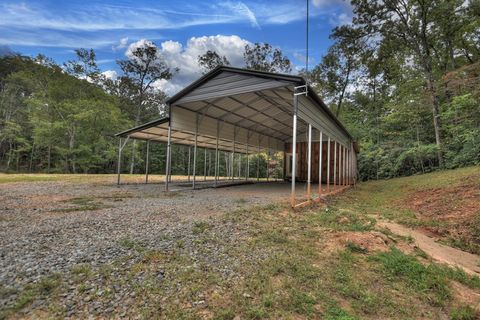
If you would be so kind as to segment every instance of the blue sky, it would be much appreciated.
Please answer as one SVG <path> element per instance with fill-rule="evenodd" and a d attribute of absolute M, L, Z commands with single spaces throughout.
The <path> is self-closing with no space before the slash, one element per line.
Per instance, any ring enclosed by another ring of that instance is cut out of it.
<path fill-rule="evenodd" d="M 59 64 L 74 57 L 73 49 L 82 47 L 95 49 L 101 69 L 110 73 L 119 72 L 114 60 L 125 58 L 125 53 L 129 46 L 143 39 L 151 40 L 164 50 L 167 61 L 172 65 L 184 69 L 167 90 L 175 91 L 197 76 L 199 70 L 195 70 L 194 61 L 197 54 L 203 50 L 216 49 L 228 57 L 233 64 L 241 64 L 241 48 L 245 43 L 266 42 L 282 49 L 297 66 L 304 66 L 305 42 L 305 0 L 278 0 L 274 1 L 258 0 L 228 1 L 162 0 L 112 1 L 77 0 L 63 1 L 18 1 L 0 0 L 0 45 L 5 45 L 22 54 L 32 56 L 42 53 L 52 58 Z M 351 18 L 351 10 L 348 3 L 341 0 L 311 0 L 310 9 L 310 61 L 317 63 L 330 44 L 328 36 L 334 26 L 348 22 Z"/>

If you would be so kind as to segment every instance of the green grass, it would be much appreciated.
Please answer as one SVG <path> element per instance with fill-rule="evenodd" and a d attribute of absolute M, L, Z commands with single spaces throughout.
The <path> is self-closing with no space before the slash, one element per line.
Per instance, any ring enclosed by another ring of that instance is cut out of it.
<path fill-rule="evenodd" d="M 357 185 L 354 192 L 348 192 L 342 196 L 338 197 L 335 201 L 342 201 L 342 207 L 353 209 L 360 213 L 379 214 L 387 218 L 394 219 L 400 222 L 407 224 L 415 225 L 424 223 L 415 218 L 415 213 L 401 205 L 403 200 L 407 199 L 411 195 L 418 191 L 428 190 L 433 188 L 452 187 L 464 185 L 466 181 L 480 186 L 480 167 L 469 167 L 453 170 L 448 170 L 407 177 L 385 180 L 364 182 Z M 434 226 L 438 222 L 431 221 Z"/>
<path fill-rule="evenodd" d="M 64 213 L 80 211 L 93 211 L 111 207 L 97 201 L 99 200 L 94 197 L 78 197 L 62 201 L 70 206 L 67 207 L 59 208 L 51 210 L 54 212 L 60 212 Z"/>
<path fill-rule="evenodd" d="M 450 298 L 450 291 L 448 285 L 448 278 L 442 273 L 440 268 L 433 264 L 426 266 L 417 261 L 415 257 L 406 255 L 396 248 L 392 248 L 389 252 L 379 254 L 371 258 L 381 265 L 381 269 L 390 281 L 404 281 L 411 288 L 427 300 L 435 305 L 443 306 L 446 300 Z"/>
<path fill-rule="evenodd" d="M 192 228 L 192 233 L 196 235 L 198 235 L 204 233 L 211 228 L 211 226 L 208 222 L 204 221 L 198 221 L 196 222 L 195 222 Z"/>
<path fill-rule="evenodd" d="M 0 319 L 8 318 L 16 312 L 22 310 L 34 301 L 40 299 L 47 299 L 51 297 L 58 290 L 62 283 L 61 274 L 53 273 L 49 275 L 41 278 L 36 282 L 26 285 L 23 289 L 19 290 L 15 290 L 17 297 L 13 305 L 6 306 L 6 307 L 0 310 Z M 47 303 L 46 308 L 50 305 Z"/>

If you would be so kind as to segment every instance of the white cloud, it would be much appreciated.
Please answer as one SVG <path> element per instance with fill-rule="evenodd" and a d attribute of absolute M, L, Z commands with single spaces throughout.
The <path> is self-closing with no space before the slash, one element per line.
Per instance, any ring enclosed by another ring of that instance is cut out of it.
<path fill-rule="evenodd" d="M 333 26 L 342 25 L 347 25 L 352 23 L 352 15 L 345 12 L 339 14 L 335 13 L 332 14 L 329 19 L 330 24 L 335 25 Z"/>
<path fill-rule="evenodd" d="M 115 51 L 119 51 L 117 50 L 123 49 L 127 47 L 129 38 L 127 37 L 123 37 L 125 38 L 121 38 L 119 42 L 116 46 L 112 46 L 112 50 Z"/>
<path fill-rule="evenodd" d="M 353 15 L 353 9 L 350 0 L 313 0 L 313 5 L 322 11 L 329 17 L 329 23 L 334 26 L 342 25 L 347 24 L 351 24 Z"/>
<path fill-rule="evenodd" d="M 188 40 L 185 46 L 178 42 L 169 40 L 160 44 L 159 50 L 159 54 L 171 69 L 179 68 L 179 72 L 170 81 L 162 80 L 156 82 L 154 86 L 170 95 L 172 95 L 202 75 L 202 71 L 198 63 L 198 56 L 203 54 L 209 50 L 213 50 L 222 56 L 226 56 L 232 66 L 244 66 L 243 55 L 245 45 L 250 43 L 250 42 L 235 35 L 228 36 L 222 35 L 211 36 L 193 37 Z M 153 42 L 143 39 L 131 44 L 126 51 L 126 57 L 132 57 L 131 52 L 140 46 L 149 45 Z"/>
<path fill-rule="evenodd" d="M 235 12 L 240 15 L 246 17 L 250 22 L 253 27 L 260 28 L 260 26 L 254 13 L 253 12 L 245 3 L 241 2 L 224 2 L 226 3 L 222 3 L 222 5 L 234 12 Z"/>
<path fill-rule="evenodd" d="M 327 8 L 337 6 L 350 6 L 350 1 L 348 0 L 312 0 L 314 6 L 320 8 Z"/>
<path fill-rule="evenodd" d="M 107 70 L 103 72 L 102 71 L 102 76 L 103 75 L 108 79 L 112 80 L 116 80 L 118 76 L 117 72 L 114 70 Z"/>

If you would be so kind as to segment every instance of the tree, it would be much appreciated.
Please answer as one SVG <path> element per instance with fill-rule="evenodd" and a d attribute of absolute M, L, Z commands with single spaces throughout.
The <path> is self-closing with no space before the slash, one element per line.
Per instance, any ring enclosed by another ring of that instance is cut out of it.
<path fill-rule="evenodd" d="M 119 79 L 124 88 L 123 92 L 128 95 L 136 104 L 135 119 L 135 126 L 140 123 L 142 112 L 152 106 L 145 103 L 149 101 L 148 94 L 154 94 L 158 90 L 153 85 L 156 81 L 163 80 L 169 80 L 173 77 L 173 72 L 177 72 L 179 69 L 172 70 L 167 66 L 160 53 L 156 45 L 150 41 L 145 41 L 140 45 L 130 49 L 127 55 L 129 59 L 117 61 L 124 74 Z M 156 103 L 162 103 L 160 100 Z"/>
<path fill-rule="evenodd" d="M 312 70 L 312 80 L 316 89 L 321 92 L 322 96 L 329 97 L 336 105 L 335 113 L 337 117 L 340 115 L 341 108 L 347 92 L 348 88 L 354 80 L 353 77 L 360 65 L 361 54 L 364 45 L 362 40 L 362 36 L 360 31 L 349 26 L 342 26 L 335 28 L 330 38 L 334 39 L 335 43 L 329 48 L 327 53 L 322 59 L 321 63 Z"/>
<path fill-rule="evenodd" d="M 288 73 L 292 70 L 290 61 L 287 56 L 283 55 L 282 51 L 277 48 L 273 48 L 270 44 L 266 43 L 256 43 L 251 47 L 248 43 L 245 47 L 244 58 L 246 68 L 259 71 Z"/>
<path fill-rule="evenodd" d="M 426 91 L 429 97 L 432 113 L 434 128 L 435 139 L 438 149 L 438 165 L 443 166 L 441 127 L 439 109 L 439 100 L 435 88 L 435 73 L 438 61 L 435 60 L 435 51 L 438 46 L 438 32 L 432 27 L 436 22 L 435 15 L 439 8 L 440 0 L 406 0 L 402 1 L 392 0 L 352 0 L 355 16 L 354 21 L 355 25 L 365 30 L 366 34 L 376 35 L 384 39 L 391 39 L 390 44 L 395 46 L 402 50 L 408 49 L 410 53 L 414 58 L 414 62 L 420 67 L 423 72 L 426 86 Z"/>
<path fill-rule="evenodd" d="M 93 49 L 88 50 L 83 48 L 75 49 L 76 59 L 74 60 L 70 60 L 66 63 L 63 64 L 67 73 L 81 79 L 86 79 L 95 83 L 99 80 L 100 75 L 100 71 L 97 64 L 96 59 L 96 55 Z"/>
<path fill-rule="evenodd" d="M 136 109 L 134 112 L 135 125 L 139 125 L 141 120 L 148 120 L 145 116 L 151 115 L 153 109 L 153 114 L 158 116 L 160 110 L 164 107 L 163 102 L 166 96 L 164 93 L 159 91 L 154 85 L 157 81 L 171 79 L 173 75 L 178 69 L 172 71 L 166 64 L 157 47 L 153 42 L 145 40 L 139 45 L 135 47 L 130 47 L 127 53 L 128 59 L 117 61 L 124 74 L 119 78 L 119 86 L 123 88 L 121 91 L 133 102 Z M 135 153 L 132 151 L 131 167 L 129 172 L 133 173 L 135 164 Z M 132 147 L 135 149 L 135 140 Z"/>
<path fill-rule="evenodd" d="M 198 62 L 203 71 L 204 74 L 207 73 L 212 70 L 219 66 L 228 66 L 231 64 L 225 56 L 220 56 L 216 51 L 208 50 L 205 54 L 201 55 L 198 56 Z"/>

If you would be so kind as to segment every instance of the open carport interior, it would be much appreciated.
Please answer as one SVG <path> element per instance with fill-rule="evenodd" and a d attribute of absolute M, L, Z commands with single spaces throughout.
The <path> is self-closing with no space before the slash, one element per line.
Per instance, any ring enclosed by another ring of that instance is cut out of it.
<path fill-rule="evenodd" d="M 198 172 L 197 163 L 200 156 L 205 156 L 208 150 L 214 153 L 214 173 L 213 185 L 217 186 L 225 180 L 243 180 L 248 182 L 261 180 L 259 176 L 250 177 L 251 157 L 263 153 L 269 155 L 282 154 L 285 162 L 282 179 L 291 179 L 291 205 L 296 206 L 296 177 L 298 170 L 298 152 L 296 148 L 298 143 L 305 143 L 308 150 L 306 158 L 307 177 L 306 181 L 307 197 L 312 199 L 312 158 L 318 159 L 318 181 L 326 181 L 328 191 L 331 186 L 354 184 L 356 156 L 351 136 L 301 77 L 268 73 L 225 67 L 219 67 L 198 80 L 167 101 L 169 116 L 131 129 L 117 134 L 120 138 L 119 161 L 123 147 L 129 139 L 135 139 L 160 142 L 167 143 L 165 187 L 167 191 L 171 182 L 171 152 L 173 144 L 189 146 L 193 162 L 192 167 L 191 188 L 198 188 L 201 180 L 206 180 L 205 172 Z M 229 152 L 231 156 L 229 176 L 221 179 L 219 170 L 220 152 Z M 243 172 L 240 165 L 240 172 L 233 172 L 233 162 L 241 163 L 243 157 L 245 165 Z M 322 141 L 322 148 L 318 148 L 320 155 L 312 155 L 312 144 Z M 148 145 L 147 147 L 146 173 L 148 182 Z M 287 143 L 293 150 L 286 152 Z M 319 197 L 324 190 L 319 187 L 318 192 Z"/>

